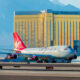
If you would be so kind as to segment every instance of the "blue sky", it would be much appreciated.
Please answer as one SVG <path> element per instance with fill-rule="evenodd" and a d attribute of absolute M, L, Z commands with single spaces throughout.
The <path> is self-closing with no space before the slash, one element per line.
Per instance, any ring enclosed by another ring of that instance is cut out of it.
<path fill-rule="evenodd" d="M 51 9 L 49 8 L 53 9 L 56 8 L 56 9 L 58 8 L 52 6 L 56 5 L 59 6 L 63 6 L 62 7 L 67 5 L 70 4 L 78 8 L 80 8 L 80 0 L 0 0 L 0 48 L 13 48 L 13 39 L 12 35 L 13 29 L 13 22 L 14 12 L 17 11 L 25 11 L 38 10 Z"/>

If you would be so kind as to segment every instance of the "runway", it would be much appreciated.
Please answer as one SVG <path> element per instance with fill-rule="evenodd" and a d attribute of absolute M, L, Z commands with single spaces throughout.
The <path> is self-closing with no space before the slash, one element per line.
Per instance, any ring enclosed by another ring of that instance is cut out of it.
<path fill-rule="evenodd" d="M 65 68 L 67 69 L 63 68 L 55 68 L 55 69 L 50 71 L 46 71 L 46 69 L 37 67 L 33 68 L 29 68 L 23 67 L 18 68 L 8 67 L 4 67 L 3 70 L 0 70 L 0 80 L 15 80 L 13 79 L 18 80 L 54 80 L 52 79 L 57 80 L 68 80 L 66 79 L 71 80 L 80 80 L 80 68 L 76 69 L 72 68 Z"/>
<path fill-rule="evenodd" d="M 80 80 L 80 78 L 76 78 L 75 76 L 75 78 L 71 77 L 53 77 L 43 76 L 45 77 L 41 76 L 43 77 L 37 76 L 0 76 L 0 80 Z"/>
<path fill-rule="evenodd" d="M 46 77 L 48 77 L 46 76 L 51 77 L 80 77 L 80 71 L 33 71 L 19 70 L 0 70 L 0 77 L 1 75 L 6 76 L 6 75 L 9 76 L 35 76 L 33 77 L 38 76 L 43 77 L 41 76 Z"/>

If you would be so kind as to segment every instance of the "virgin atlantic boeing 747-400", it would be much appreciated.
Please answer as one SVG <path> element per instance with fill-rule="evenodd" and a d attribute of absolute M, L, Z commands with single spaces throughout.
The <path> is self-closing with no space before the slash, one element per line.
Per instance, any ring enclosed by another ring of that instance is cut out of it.
<path fill-rule="evenodd" d="M 70 62 L 71 60 L 76 58 L 77 56 L 75 54 L 74 50 L 69 46 L 62 46 L 64 45 L 60 46 L 53 46 L 45 48 L 41 47 L 43 48 L 28 48 L 24 45 L 22 41 L 18 35 L 17 32 L 13 32 L 14 44 L 14 48 L 15 46 L 14 51 L 16 51 L 16 54 L 18 51 L 21 55 L 22 54 L 34 55 L 38 57 L 39 56 L 44 56 L 49 58 L 47 59 L 53 60 L 51 61 L 58 59 L 63 59 L 68 61 L 66 62 Z M 46 59 L 45 57 L 43 60 Z"/>

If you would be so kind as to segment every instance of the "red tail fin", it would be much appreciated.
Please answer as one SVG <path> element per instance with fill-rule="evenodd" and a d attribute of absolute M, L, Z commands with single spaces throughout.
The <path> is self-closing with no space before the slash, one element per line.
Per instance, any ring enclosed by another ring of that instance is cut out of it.
<path fill-rule="evenodd" d="M 15 49 L 18 50 L 22 50 L 26 48 L 25 46 L 18 35 L 17 32 L 13 32 L 14 44 Z"/>

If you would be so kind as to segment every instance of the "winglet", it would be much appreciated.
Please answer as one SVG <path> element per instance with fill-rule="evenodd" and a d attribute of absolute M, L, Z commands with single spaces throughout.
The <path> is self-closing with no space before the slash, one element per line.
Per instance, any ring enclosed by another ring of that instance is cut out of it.
<path fill-rule="evenodd" d="M 17 32 L 13 32 L 14 44 L 14 48 L 17 50 L 22 50 L 26 48 L 22 41 L 18 35 Z"/>

